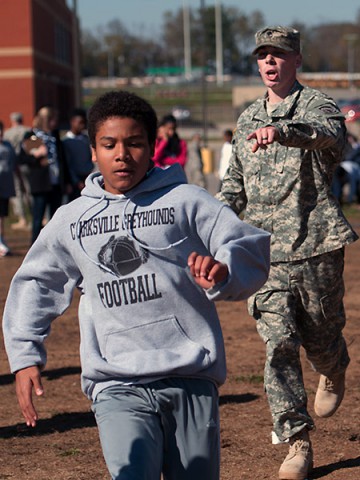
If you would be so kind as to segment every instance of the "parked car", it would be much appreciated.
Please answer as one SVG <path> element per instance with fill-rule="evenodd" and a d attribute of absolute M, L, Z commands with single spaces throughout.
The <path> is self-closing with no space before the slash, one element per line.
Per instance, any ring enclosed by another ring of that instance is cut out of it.
<path fill-rule="evenodd" d="M 190 118 L 191 114 L 189 109 L 183 106 L 174 106 L 172 110 L 172 114 L 176 119 L 181 121 L 186 120 L 187 120 Z"/>

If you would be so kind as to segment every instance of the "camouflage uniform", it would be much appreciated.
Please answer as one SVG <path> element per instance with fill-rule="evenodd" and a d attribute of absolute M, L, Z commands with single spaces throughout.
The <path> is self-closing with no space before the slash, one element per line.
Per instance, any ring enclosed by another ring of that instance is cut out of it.
<path fill-rule="evenodd" d="M 303 382 L 299 351 L 301 344 L 305 349 L 308 358 L 317 372 L 326 375 L 343 372 L 350 361 L 342 332 L 345 322 L 343 299 L 344 288 L 343 281 L 344 246 L 356 240 L 357 236 L 344 217 L 339 206 L 331 193 L 331 185 L 334 169 L 342 159 L 346 131 L 343 117 L 333 100 L 318 91 L 301 85 L 296 81 L 288 96 L 269 114 L 266 108 L 266 96 L 254 102 L 239 118 L 233 140 L 233 155 L 218 198 L 229 205 L 238 214 L 246 208 L 245 221 L 271 232 L 272 236 L 270 276 L 266 284 L 249 301 L 249 311 L 257 321 L 257 329 L 266 346 L 266 360 L 264 380 L 274 424 L 274 433 L 282 442 L 307 426 L 311 430 L 313 422 L 307 410 L 307 399 Z M 252 154 L 252 143 L 245 138 L 260 127 L 275 126 L 280 133 L 280 140 Z"/>

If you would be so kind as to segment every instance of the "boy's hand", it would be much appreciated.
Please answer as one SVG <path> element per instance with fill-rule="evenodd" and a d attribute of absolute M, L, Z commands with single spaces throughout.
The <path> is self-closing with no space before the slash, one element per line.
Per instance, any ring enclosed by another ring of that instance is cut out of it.
<path fill-rule="evenodd" d="M 41 396 L 44 392 L 41 380 L 40 370 L 38 366 L 32 366 L 18 371 L 15 376 L 16 378 L 16 392 L 19 404 L 23 415 L 26 421 L 27 426 L 35 427 L 38 419 L 38 415 L 33 404 L 32 397 L 32 390 L 34 387 L 36 396 Z"/>
<path fill-rule="evenodd" d="M 196 252 L 192 252 L 188 258 L 188 265 L 191 273 L 194 278 L 196 283 L 202 288 L 206 289 L 210 288 L 223 281 L 227 279 L 228 273 L 228 267 L 224 264 L 217 261 L 211 256 L 201 256 Z"/>

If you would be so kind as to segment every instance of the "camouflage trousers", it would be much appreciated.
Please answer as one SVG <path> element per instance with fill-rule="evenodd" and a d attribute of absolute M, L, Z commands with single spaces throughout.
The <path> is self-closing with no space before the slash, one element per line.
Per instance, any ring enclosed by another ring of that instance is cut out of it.
<path fill-rule="evenodd" d="M 305 427 L 313 429 L 314 423 L 307 410 L 307 396 L 304 386 L 300 356 L 300 346 L 304 348 L 307 357 L 316 372 L 327 375 L 344 372 L 350 361 L 342 331 L 345 324 L 345 314 L 343 302 L 344 288 L 343 276 L 344 260 L 344 248 L 301 261 L 272 264 L 268 281 L 256 294 L 249 299 L 249 313 L 255 317 L 258 332 L 266 345 L 266 358 L 264 374 L 264 383 L 273 421 L 275 437 L 281 442 L 286 440 Z"/>

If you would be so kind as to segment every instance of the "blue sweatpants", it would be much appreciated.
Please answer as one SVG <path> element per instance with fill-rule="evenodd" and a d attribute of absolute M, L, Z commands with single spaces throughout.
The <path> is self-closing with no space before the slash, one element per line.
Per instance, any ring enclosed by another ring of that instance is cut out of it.
<path fill-rule="evenodd" d="M 96 418 L 104 457 L 112 479 L 120 480 L 160 480 L 162 472 L 164 480 L 219 480 L 220 447 L 219 430 L 218 390 L 212 382 L 198 379 L 171 378 L 140 385 L 118 385 L 107 388 L 99 393 L 92 407 Z"/>

